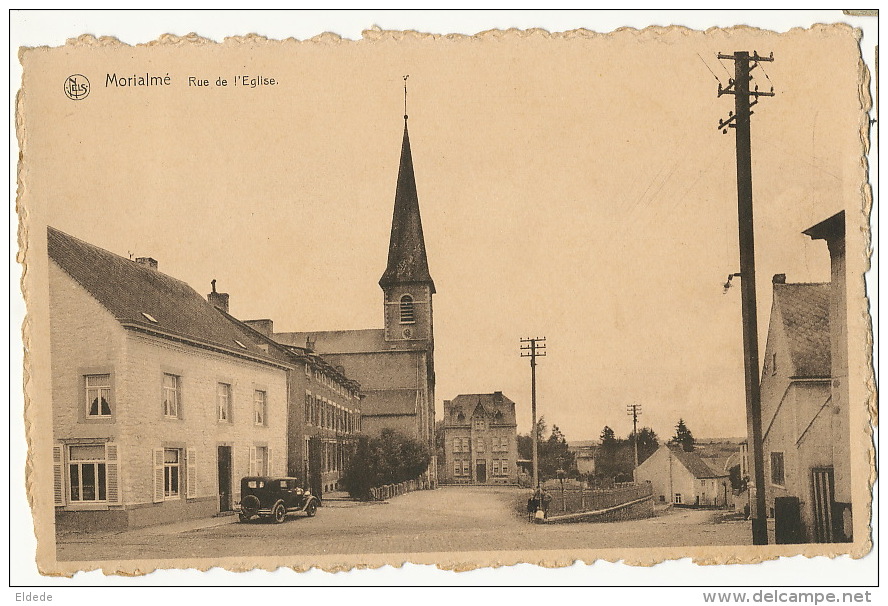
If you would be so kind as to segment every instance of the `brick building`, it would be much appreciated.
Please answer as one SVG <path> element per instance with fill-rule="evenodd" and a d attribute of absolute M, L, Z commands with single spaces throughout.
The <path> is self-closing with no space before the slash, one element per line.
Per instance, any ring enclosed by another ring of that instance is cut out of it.
<path fill-rule="evenodd" d="M 453 399 L 444 401 L 444 446 L 445 458 L 441 472 L 442 480 L 448 483 L 483 484 L 518 484 L 517 426 L 514 402 L 498 391 L 490 394 L 462 394 Z"/>
<path fill-rule="evenodd" d="M 778 516 L 780 542 L 844 542 L 852 539 L 849 405 L 847 379 L 847 323 L 844 245 L 844 211 L 803 232 L 814 239 L 826 239 L 831 257 L 831 283 L 787 283 L 784 274 L 774 276 L 772 306 L 761 381 L 763 438 L 765 458 L 766 502 L 768 516 Z"/>
<path fill-rule="evenodd" d="M 354 450 L 356 435 L 362 431 L 361 403 L 363 396 L 360 384 L 346 376 L 341 367 L 334 367 L 328 360 L 306 348 L 282 345 L 273 339 L 273 321 L 266 319 L 243 322 L 244 326 L 255 331 L 254 337 L 272 352 L 282 355 L 294 368 L 289 381 L 291 402 L 288 426 L 288 474 L 305 480 L 316 495 L 340 489 L 340 480 Z"/>
<path fill-rule="evenodd" d="M 319 354 L 334 367 L 361 384 L 361 417 L 364 434 L 378 434 L 383 428 L 393 428 L 428 445 L 430 452 L 434 453 L 435 378 L 432 297 L 436 290 L 429 271 L 423 234 L 408 131 L 405 119 L 387 265 L 379 283 L 383 293 L 383 328 L 333 331 L 268 332 L 269 337 L 282 346 L 301 349 Z M 437 460 L 433 455 L 428 475 L 430 481 L 435 482 Z"/>
<path fill-rule="evenodd" d="M 186 284 L 160 272 L 154 259 L 129 260 L 84 242 L 50 227 L 48 233 L 54 484 L 57 525 L 61 528 L 124 528 L 209 515 L 232 508 L 239 499 L 239 477 L 255 474 L 285 474 L 287 464 L 288 373 L 293 367 L 256 344 L 249 333 Z M 225 303 L 223 294 L 213 292 L 214 303 Z"/>

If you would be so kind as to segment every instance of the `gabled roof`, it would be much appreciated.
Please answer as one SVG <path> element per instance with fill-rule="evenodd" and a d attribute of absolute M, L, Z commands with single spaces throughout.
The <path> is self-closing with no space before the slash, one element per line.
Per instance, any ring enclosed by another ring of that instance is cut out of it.
<path fill-rule="evenodd" d="M 779 312 L 772 315 L 772 323 L 776 314 L 782 321 L 782 326 L 777 328 L 782 330 L 793 367 L 789 376 L 802 378 L 827 377 L 831 376 L 829 306 L 831 285 L 827 283 L 813 283 L 781 284 L 774 284 L 774 309 Z"/>
<path fill-rule="evenodd" d="M 309 340 L 312 344 L 311 350 L 320 354 L 341 353 L 360 353 L 377 352 L 390 349 L 390 344 L 385 341 L 385 329 L 361 329 L 357 330 L 322 331 L 308 332 L 276 332 L 271 336 L 278 343 L 306 348 Z"/>
<path fill-rule="evenodd" d="M 379 282 L 381 287 L 407 283 L 428 283 L 433 294 L 436 290 L 429 272 L 421 220 L 406 119 L 405 122 L 390 239 L 387 267 Z"/>
<path fill-rule="evenodd" d="M 236 355 L 272 361 L 272 357 L 257 345 L 251 333 L 227 319 L 225 315 L 184 282 L 76 238 L 52 227 L 47 227 L 48 255 L 55 263 L 124 326 L 147 331 L 159 336 L 178 337 L 227 351 Z"/>
<path fill-rule="evenodd" d="M 452 400 L 445 400 L 444 405 L 445 422 L 450 421 L 454 413 L 462 412 L 467 419 L 477 413 L 481 413 L 495 417 L 497 413 L 501 413 L 501 420 L 496 422 L 503 424 L 516 424 L 515 403 L 500 392 L 484 394 L 460 394 Z"/>
<path fill-rule="evenodd" d="M 693 452 L 685 452 L 682 448 L 666 446 L 677 460 L 697 479 L 719 478 L 729 476 L 727 473 L 714 470 L 698 455 Z"/>

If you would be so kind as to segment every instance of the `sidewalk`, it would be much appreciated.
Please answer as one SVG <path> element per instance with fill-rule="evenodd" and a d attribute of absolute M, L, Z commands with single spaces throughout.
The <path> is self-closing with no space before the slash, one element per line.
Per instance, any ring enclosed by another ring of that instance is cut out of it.
<path fill-rule="evenodd" d="M 57 533 L 57 540 L 62 543 L 74 543 L 86 541 L 92 542 L 98 537 L 108 537 L 124 535 L 129 537 L 170 535 L 220 526 L 238 522 L 238 517 L 234 511 L 223 514 L 207 518 L 196 518 L 175 522 L 155 525 L 132 529 L 112 531 L 82 532 L 71 531 Z"/>

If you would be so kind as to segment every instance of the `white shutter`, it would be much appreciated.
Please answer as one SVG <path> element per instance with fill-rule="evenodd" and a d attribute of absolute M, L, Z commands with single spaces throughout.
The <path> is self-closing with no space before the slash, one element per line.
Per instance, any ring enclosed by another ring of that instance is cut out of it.
<path fill-rule="evenodd" d="M 249 455 L 249 469 L 248 476 L 256 476 L 256 463 L 257 455 L 255 446 L 250 446 Z"/>
<path fill-rule="evenodd" d="M 122 501 L 120 481 L 120 453 L 118 444 L 109 443 L 105 443 L 106 465 L 106 499 L 109 504 L 116 504 Z"/>
<path fill-rule="evenodd" d="M 267 457 L 266 466 L 266 474 L 272 476 L 276 475 L 273 470 L 272 448 L 270 446 L 266 448 Z"/>
<path fill-rule="evenodd" d="M 196 448 L 188 448 L 186 451 L 186 498 L 195 498 L 197 495 L 197 485 L 198 481 L 197 477 Z"/>
<path fill-rule="evenodd" d="M 154 502 L 162 502 L 164 499 L 164 448 L 155 448 L 152 452 L 153 459 L 154 479 L 154 491 L 153 498 Z"/>
<path fill-rule="evenodd" d="M 65 447 L 61 444 L 55 444 L 52 451 L 53 457 L 53 473 L 54 503 L 56 506 L 65 505 L 66 501 L 65 496 L 64 451 Z"/>

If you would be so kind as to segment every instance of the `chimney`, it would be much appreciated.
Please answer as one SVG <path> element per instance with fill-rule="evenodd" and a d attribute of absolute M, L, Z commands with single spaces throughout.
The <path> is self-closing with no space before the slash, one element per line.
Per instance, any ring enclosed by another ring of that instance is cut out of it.
<path fill-rule="evenodd" d="M 503 395 L 502 391 L 495 391 L 494 394 L 494 401 L 497 403 L 502 403 L 503 399 Z"/>
<path fill-rule="evenodd" d="M 256 320 L 248 320 L 243 322 L 265 336 L 271 338 L 273 334 L 273 321 L 270 319 L 260 319 Z"/>
<path fill-rule="evenodd" d="M 775 284 L 785 284 L 786 282 L 786 275 L 785 273 L 781 273 L 779 274 L 775 274 L 772 279 L 772 283 Z"/>
<path fill-rule="evenodd" d="M 149 257 L 139 257 L 135 259 L 136 263 L 144 267 L 154 270 L 158 270 L 158 261 L 153 258 Z"/>
<path fill-rule="evenodd" d="M 310 335 L 306 337 L 306 344 L 305 349 L 309 350 L 310 351 L 314 351 L 315 344 L 316 342 L 316 338 L 312 338 L 312 336 Z"/>
<path fill-rule="evenodd" d="M 220 293 L 216 291 L 216 281 L 214 278 L 211 282 L 212 288 L 212 292 L 207 295 L 207 299 L 210 304 L 228 314 L 229 308 L 229 293 Z"/>

